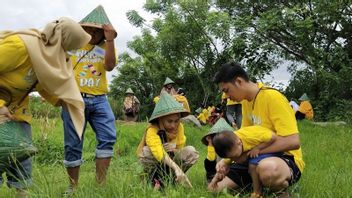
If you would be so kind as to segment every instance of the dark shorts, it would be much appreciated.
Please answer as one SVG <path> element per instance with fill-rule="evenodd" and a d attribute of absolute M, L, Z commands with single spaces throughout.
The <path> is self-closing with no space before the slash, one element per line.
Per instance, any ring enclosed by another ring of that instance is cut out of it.
<path fill-rule="evenodd" d="M 252 184 L 252 180 L 250 175 L 248 172 L 248 165 L 237 164 L 235 163 L 230 166 L 230 170 L 226 177 L 228 177 L 233 181 L 241 188 L 243 189 L 250 188 Z M 289 181 L 289 185 L 291 185 L 295 183 L 300 179 L 301 175 L 301 173 L 299 169 L 295 163 L 294 160 L 293 156 L 283 155 L 278 158 L 280 158 L 285 161 L 289 168 L 290 168 L 291 174 L 291 178 Z"/>

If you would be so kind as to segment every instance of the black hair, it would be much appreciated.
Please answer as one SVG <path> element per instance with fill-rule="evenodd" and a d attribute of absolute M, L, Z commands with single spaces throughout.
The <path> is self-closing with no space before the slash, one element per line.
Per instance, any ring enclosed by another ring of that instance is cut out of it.
<path fill-rule="evenodd" d="M 219 70 L 215 75 L 213 79 L 213 82 L 217 84 L 222 82 L 226 83 L 231 81 L 237 78 L 238 77 L 242 77 L 245 81 L 249 81 L 249 79 L 248 75 L 241 65 L 237 63 L 233 62 L 229 62 L 222 65 Z"/>
<path fill-rule="evenodd" d="M 227 158 L 233 147 L 234 147 L 236 143 L 235 139 L 236 140 L 235 134 L 231 131 L 222 131 L 222 132 L 215 134 L 213 138 L 212 137 L 212 142 L 215 149 L 216 154 L 220 157 L 223 158 Z"/>

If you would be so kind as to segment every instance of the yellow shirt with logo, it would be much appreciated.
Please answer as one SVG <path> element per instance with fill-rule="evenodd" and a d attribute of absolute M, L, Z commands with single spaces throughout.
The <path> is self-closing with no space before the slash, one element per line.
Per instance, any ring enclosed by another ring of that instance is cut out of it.
<path fill-rule="evenodd" d="M 159 129 L 156 125 L 151 125 L 147 128 L 146 133 L 145 142 L 146 146 L 148 146 L 152 154 L 155 158 L 159 162 L 163 159 L 166 152 L 163 147 L 161 140 L 158 134 L 157 134 Z M 183 148 L 186 142 L 186 137 L 184 133 L 184 128 L 182 124 L 183 123 L 180 123 L 177 130 L 177 134 L 176 138 L 168 142 L 169 143 L 175 143 L 176 145 L 176 149 L 180 149 Z"/>
<path fill-rule="evenodd" d="M 0 41 L 0 107 L 4 106 L 4 105 L 8 106 L 9 110 L 15 110 L 12 113 L 18 121 L 24 121 L 29 123 L 31 121 L 31 117 L 28 105 L 29 103 L 29 99 L 28 95 L 19 106 L 18 104 L 19 102 L 24 96 L 36 81 L 37 79 L 33 70 L 27 50 L 21 38 L 17 35 L 13 35 L 1 40 Z"/>
<path fill-rule="evenodd" d="M 309 101 L 302 101 L 300 104 L 299 109 L 298 107 L 298 111 L 304 114 L 305 114 L 305 118 L 309 120 L 313 119 L 314 114 L 313 113 L 313 108 Z"/>
<path fill-rule="evenodd" d="M 287 136 L 299 133 L 293 109 L 291 107 L 287 99 L 281 93 L 276 90 L 264 87 L 262 84 L 257 84 L 260 89 L 256 97 L 256 98 L 251 101 L 244 100 L 240 103 L 242 103 L 242 127 L 251 126 L 256 125 L 264 127 L 269 129 L 275 133 L 279 136 Z M 295 150 L 291 150 L 284 153 L 286 154 L 294 156 L 295 163 L 302 173 L 305 165 L 303 160 L 301 148 Z"/>
<path fill-rule="evenodd" d="M 80 92 L 95 95 L 102 95 L 107 93 L 108 91 L 106 73 L 104 66 L 105 62 L 105 43 L 101 45 L 94 45 L 88 44 L 84 47 L 78 50 L 71 52 L 71 60 L 74 71 L 75 78 L 79 87 Z"/>

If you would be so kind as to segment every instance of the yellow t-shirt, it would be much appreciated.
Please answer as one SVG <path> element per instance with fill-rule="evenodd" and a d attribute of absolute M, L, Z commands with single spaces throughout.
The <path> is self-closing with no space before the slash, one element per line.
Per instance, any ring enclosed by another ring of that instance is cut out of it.
<path fill-rule="evenodd" d="M 300 133 L 298 132 L 297 123 L 295 117 L 294 112 L 289 103 L 287 99 L 279 92 L 273 89 L 267 88 L 260 84 L 257 86 L 261 89 L 254 100 L 250 101 L 244 100 L 240 103 L 242 103 L 242 127 L 257 125 L 262 126 L 269 129 L 275 133 L 279 136 L 287 136 Z M 300 147 L 299 149 L 286 152 L 286 154 L 294 156 L 295 163 L 302 173 L 305 165 L 302 156 L 302 152 Z"/>
<path fill-rule="evenodd" d="M 36 81 L 37 79 L 33 70 L 27 50 L 21 38 L 17 35 L 13 35 L 1 40 L 0 41 L 0 107 L 6 105 L 8 106 L 9 110 L 12 110 L 15 106 L 16 108 L 13 113 L 17 121 L 24 121 L 29 123 L 31 119 L 30 111 L 28 106 L 29 100 L 28 95 L 21 104 L 17 107 L 19 101 L 23 98 L 26 93 Z"/>
<path fill-rule="evenodd" d="M 197 119 L 203 123 L 204 124 L 206 124 L 206 120 L 207 120 L 203 112 L 199 114 L 197 118 Z"/>
<path fill-rule="evenodd" d="M 300 104 L 298 111 L 304 114 L 305 114 L 305 118 L 310 120 L 314 118 L 313 117 L 314 115 L 312 106 L 309 101 L 302 101 Z"/>
<path fill-rule="evenodd" d="M 79 87 L 80 92 L 95 95 L 99 95 L 106 94 L 108 91 L 106 73 L 104 66 L 105 62 L 105 43 L 101 45 L 95 45 L 88 44 L 84 47 L 78 50 L 71 52 L 71 60 L 74 71 L 75 78 Z M 77 65 L 77 60 L 79 62 Z"/>
<path fill-rule="evenodd" d="M 156 125 L 151 125 L 147 128 L 145 140 L 146 146 L 148 146 L 151 151 L 152 155 L 154 156 L 156 160 L 160 162 L 163 159 L 166 152 L 163 147 L 161 140 L 158 134 L 157 133 L 159 129 Z M 176 138 L 168 142 L 170 143 L 174 143 L 176 144 L 176 148 L 179 149 L 183 148 L 186 142 L 186 137 L 184 133 L 184 128 L 182 124 L 181 122 L 180 124 L 177 130 L 178 130 Z"/>
<path fill-rule="evenodd" d="M 243 147 L 243 152 L 249 151 L 250 150 L 262 143 L 263 143 L 271 141 L 273 132 L 270 130 L 264 127 L 260 126 L 246 126 L 248 127 L 243 127 L 236 131 L 235 132 L 235 133 L 240 139 L 242 143 Z"/>

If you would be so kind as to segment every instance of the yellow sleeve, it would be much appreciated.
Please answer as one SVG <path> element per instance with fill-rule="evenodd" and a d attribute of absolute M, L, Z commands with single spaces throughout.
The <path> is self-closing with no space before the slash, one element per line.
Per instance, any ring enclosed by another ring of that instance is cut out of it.
<path fill-rule="evenodd" d="M 184 132 L 184 128 L 182 123 L 181 122 L 178 128 L 178 133 L 177 137 L 176 148 L 179 149 L 183 148 L 186 142 L 186 137 Z"/>
<path fill-rule="evenodd" d="M 210 161 L 215 161 L 216 159 L 216 155 L 215 148 L 213 146 L 209 146 L 208 144 L 207 149 L 207 159 Z"/>
<path fill-rule="evenodd" d="M 157 161 L 161 162 L 162 158 L 163 159 L 165 151 L 164 151 L 161 140 L 157 133 L 158 129 L 154 127 L 150 127 L 147 129 L 146 136 L 146 144 L 149 148 L 152 154 L 155 158 Z"/>
<path fill-rule="evenodd" d="M 287 136 L 298 133 L 297 122 L 295 118 L 294 112 L 288 101 L 282 94 L 277 91 L 272 90 L 271 93 L 270 98 L 268 98 L 268 112 L 269 118 L 273 125 L 277 135 L 280 136 Z"/>
<path fill-rule="evenodd" d="M 225 164 L 230 165 L 232 162 L 233 161 L 229 158 L 225 158 L 223 159 L 225 163 Z"/>
<path fill-rule="evenodd" d="M 1 107 L 5 106 L 6 102 L 4 100 L 0 99 L 0 107 Z"/>
<path fill-rule="evenodd" d="M 243 149 L 244 153 L 246 151 L 252 150 L 251 149 L 262 143 L 269 142 L 272 138 L 273 133 L 270 129 L 260 126 L 259 126 L 255 125 L 257 126 L 252 126 L 242 127 L 234 133 L 242 140 Z"/>
<path fill-rule="evenodd" d="M 17 68 L 21 65 L 27 56 L 28 56 L 27 51 L 23 42 L 19 37 L 18 35 L 15 35 L 7 37 L 4 39 L 0 40 L 0 55 L 1 53 L 0 60 L 0 74 L 9 72 L 16 69 Z"/>

